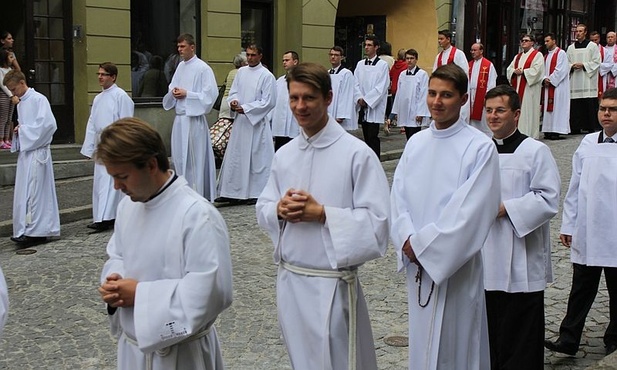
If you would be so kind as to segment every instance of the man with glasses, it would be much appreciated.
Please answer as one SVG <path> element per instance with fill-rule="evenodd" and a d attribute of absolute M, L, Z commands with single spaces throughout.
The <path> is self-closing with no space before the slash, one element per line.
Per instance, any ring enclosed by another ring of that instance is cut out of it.
<path fill-rule="evenodd" d="M 87 125 L 84 141 L 80 154 L 92 159 L 100 136 L 104 128 L 121 118 L 134 116 L 134 103 L 125 91 L 116 85 L 118 70 L 117 66 L 109 61 L 99 65 L 99 69 L 97 74 L 99 84 L 103 89 L 94 99 Z M 86 226 L 96 232 L 101 232 L 113 227 L 115 220 L 117 207 L 123 196 L 122 192 L 115 189 L 113 179 L 107 172 L 103 164 L 95 162 L 94 171 L 92 201 L 93 223 Z"/>
<path fill-rule="evenodd" d="M 595 117 L 597 108 L 598 88 L 598 71 L 601 61 L 599 49 L 597 45 L 586 38 L 587 34 L 587 27 L 583 24 L 578 24 L 576 28 L 576 42 L 568 47 L 567 52 L 570 69 L 570 90 L 571 94 L 570 115 L 570 126 L 572 134 L 577 134 L 584 130 L 588 132 L 592 132 L 599 128 Z"/>
<path fill-rule="evenodd" d="M 359 87 L 353 73 L 342 65 L 342 61 L 345 57 L 343 48 L 339 46 L 333 46 L 329 52 L 329 59 L 331 66 L 329 71 L 332 87 L 333 97 L 332 102 L 328 107 L 328 113 L 345 129 L 349 131 L 358 129 L 358 123 L 356 117 L 356 102 L 359 97 Z"/>
<path fill-rule="evenodd" d="M 539 139 L 540 110 L 538 105 L 540 101 L 542 84 L 545 72 L 543 55 L 539 51 L 534 49 L 534 40 L 531 35 L 526 34 L 521 37 L 520 43 L 522 51 L 518 53 L 508 67 L 506 75 L 517 92 L 521 100 L 521 113 L 518 127 L 520 132 L 535 139 Z"/>
<path fill-rule="evenodd" d="M 589 134 L 584 137 L 573 156 L 572 174 L 568 191 L 564 200 L 560 240 L 564 246 L 571 249 L 571 258 L 573 265 L 572 284 L 566 314 L 559 329 L 559 338 L 555 341 L 545 340 L 545 347 L 554 351 L 574 356 L 578 350 L 586 317 L 593 303 L 598 290 L 599 282 L 603 269 L 609 296 L 609 323 L 603 339 L 607 355 L 617 350 L 617 255 L 615 251 L 617 246 L 614 235 L 614 222 L 617 217 L 617 171 L 613 170 L 617 167 L 617 89 L 613 88 L 605 91 L 600 102 L 597 118 L 602 127 L 602 131 Z"/>

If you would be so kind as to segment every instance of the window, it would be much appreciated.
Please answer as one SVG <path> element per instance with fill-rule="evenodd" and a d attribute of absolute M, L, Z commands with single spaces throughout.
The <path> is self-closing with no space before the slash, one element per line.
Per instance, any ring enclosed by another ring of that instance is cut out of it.
<path fill-rule="evenodd" d="M 169 83 L 177 65 L 180 61 L 176 49 L 176 40 L 178 35 L 182 33 L 190 33 L 195 37 L 197 45 L 197 55 L 200 55 L 200 37 L 199 1 L 191 0 L 131 0 L 131 66 L 132 96 L 136 102 L 141 102 L 160 99 L 166 92 L 166 87 Z"/>

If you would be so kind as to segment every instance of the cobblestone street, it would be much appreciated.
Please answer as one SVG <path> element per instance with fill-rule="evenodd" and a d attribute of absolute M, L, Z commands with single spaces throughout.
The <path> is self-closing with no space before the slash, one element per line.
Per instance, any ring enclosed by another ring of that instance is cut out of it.
<path fill-rule="evenodd" d="M 0 260 L 9 287 L 10 305 L 9 319 L 0 346 L 0 369 L 115 369 L 115 341 L 109 334 L 105 310 L 96 290 L 102 265 L 106 259 L 105 246 L 112 232 L 89 234 L 86 226 L 89 220 L 62 225 L 62 238 L 34 249 L 37 253 L 26 255 L 16 254 L 14 244 L 4 237 L 0 242 Z M 240 370 L 267 369 L 291 369 L 289 361 L 280 337 L 276 316 L 274 283 L 276 270 L 271 257 L 272 247 L 270 240 L 256 225 L 254 205 L 219 208 L 229 227 L 234 275 L 234 301 L 230 309 L 221 315 L 216 324 L 227 368 Z M 391 347 L 383 342 L 386 336 L 407 336 L 407 301 L 404 274 L 396 273 L 395 251 L 390 247 L 386 257 L 369 263 L 360 269 L 360 277 L 369 305 L 379 369 L 407 369 L 407 347 Z M 603 283 L 587 321 L 580 350 L 575 358 L 545 352 L 545 369 L 583 369 L 592 366 L 604 356 L 602 337 L 608 321 L 608 297 Z M 569 251 L 558 243 L 561 213 L 551 222 L 555 281 L 547 290 L 545 299 L 547 338 L 554 338 L 564 314 L 570 286 L 571 270 Z M 558 163 L 562 177 L 562 199 L 569 183 L 571 156 L 583 136 L 568 136 L 566 140 L 548 142 Z M 397 161 L 382 163 L 390 180 Z"/>

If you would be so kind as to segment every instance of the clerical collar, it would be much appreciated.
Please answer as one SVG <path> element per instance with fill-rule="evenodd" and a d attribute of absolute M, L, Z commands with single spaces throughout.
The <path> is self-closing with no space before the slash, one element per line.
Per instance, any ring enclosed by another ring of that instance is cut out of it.
<path fill-rule="evenodd" d="M 493 140 L 496 145 L 497 150 L 499 154 L 510 154 L 515 152 L 518 147 L 528 136 L 522 134 L 517 128 L 512 134 L 507 137 L 503 139 L 499 139 L 493 138 Z"/>
<path fill-rule="evenodd" d="M 172 185 L 172 184 L 178 177 L 178 175 L 173 170 L 169 170 L 170 175 L 169 177 L 161 188 L 153 195 L 145 202 L 147 202 L 151 201 L 165 191 L 168 187 Z"/>
<path fill-rule="evenodd" d="M 372 58 L 368 58 L 368 57 L 364 60 L 367 61 L 372 65 L 376 64 L 375 63 L 375 59 L 377 58 L 377 55 L 376 55 Z"/>
<path fill-rule="evenodd" d="M 586 39 L 581 42 L 577 41 L 575 41 L 574 46 L 575 44 L 575 48 L 586 48 L 587 46 L 591 41 L 587 39 Z"/>
<path fill-rule="evenodd" d="M 249 65 L 250 68 L 253 68 L 261 66 L 261 62 L 257 64 L 258 65 L 252 66 Z"/>
<path fill-rule="evenodd" d="M 333 74 L 338 74 L 339 70 L 342 68 L 342 64 L 340 64 L 336 67 L 331 67 L 331 70 L 333 70 Z"/>
<path fill-rule="evenodd" d="M 419 67 L 417 66 L 412 69 L 413 70 L 407 69 L 406 74 L 406 75 L 410 75 L 415 76 L 419 69 Z"/>

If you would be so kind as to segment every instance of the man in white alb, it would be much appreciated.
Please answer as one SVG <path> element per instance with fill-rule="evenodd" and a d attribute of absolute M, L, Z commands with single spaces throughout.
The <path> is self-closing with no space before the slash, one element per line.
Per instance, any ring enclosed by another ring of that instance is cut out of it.
<path fill-rule="evenodd" d="M 297 52 L 291 50 L 284 52 L 282 60 L 282 64 L 285 71 L 285 74 L 278 78 L 276 82 L 276 103 L 271 115 L 271 122 L 272 134 L 274 138 L 274 147 L 275 151 L 290 141 L 299 134 L 299 127 L 289 107 L 289 97 L 287 83 L 287 76 L 290 70 L 299 63 L 299 57 Z"/>
<path fill-rule="evenodd" d="M 472 59 L 469 63 L 469 75 L 470 125 L 485 133 L 488 137 L 492 137 L 492 132 L 488 127 L 484 113 L 484 99 L 486 92 L 496 86 L 497 73 L 492 62 L 483 57 L 484 47 L 482 43 L 473 43 L 470 50 Z"/>
<path fill-rule="evenodd" d="M 617 74 L 617 47 L 615 46 L 617 39 L 616 32 L 612 31 L 606 34 L 607 45 L 603 47 L 599 45 L 598 47 L 603 49 L 603 58 L 599 70 L 601 82 L 603 85 L 603 91 L 609 88 L 612 88 L 616 86 L 615 81 Z"/>
<path fill-rule="evenodd" d="M 547 51 L 545 58 L 545 75 L 542 83 L 543 87 L 543 112 L 542 131 L 544 135 L 544 139 L 553 140 L 558 140 L 562 138 L 559 134 L 568 134 L 570 131 L 570 88 L 569 69 L 568 59 L 565 51 L 557 46 L 554 34 L 549 33 L 545 35 L 544 40 Z"/>
<path fill-rule="evenodd" d="M 438 31 L 438 42 L 441 50 L 436 56 L 433 67 L 433 72 L 439 67 L 446 64 L 455 64 L 465 71 L 468 69 L 468 62 L 464 52 L 460 49 L 456 48 L 452 40 L 452 34 L 449 30 L 446 29 Z M 469 123 L 470 117 L 470 102 L 468 99 L 465 105 L 461 110 L 460 115 L 465 121 Z"/>
<path fill-rule="evenodd" d="M 356 111 L 356 94 L 359 94 L 359 86 L 352 72 L 341 64 L 345 57 L 343 48 L 339 46 L 333 46 L 329 52 L 329 59 L 331 66 L 329 72 L 332 86 L 333 96 L 332 102 L 328 107 L 328 113 L 346 130 L 356 130 L 358 126 Z"/>

